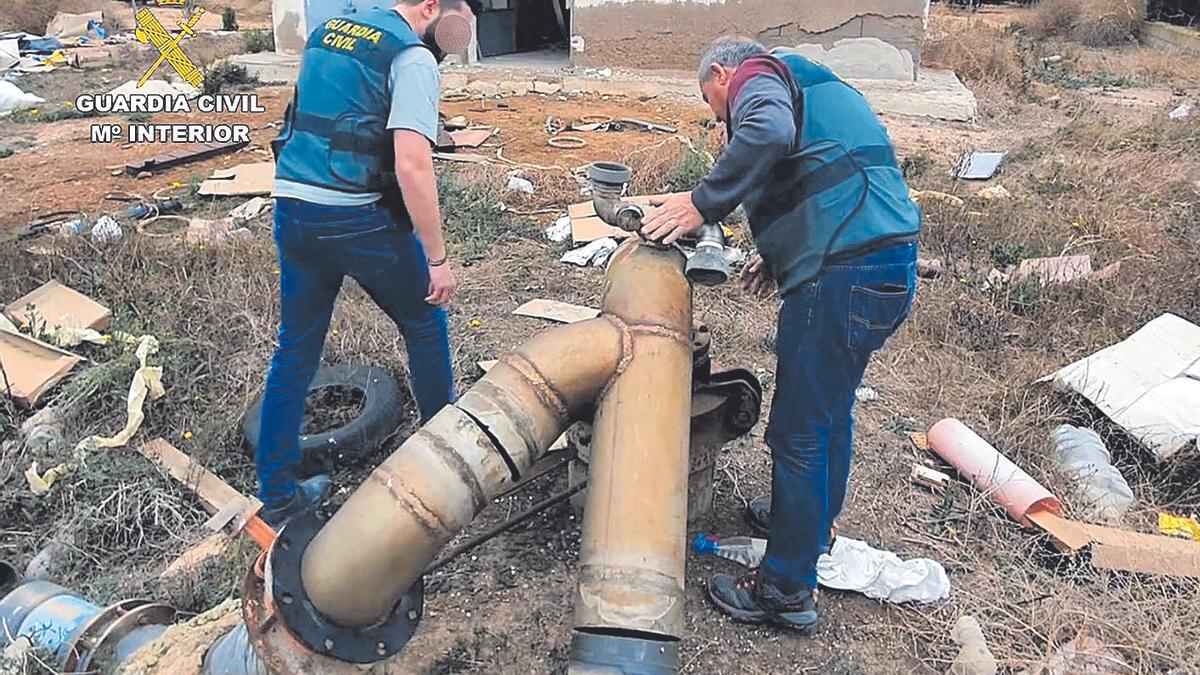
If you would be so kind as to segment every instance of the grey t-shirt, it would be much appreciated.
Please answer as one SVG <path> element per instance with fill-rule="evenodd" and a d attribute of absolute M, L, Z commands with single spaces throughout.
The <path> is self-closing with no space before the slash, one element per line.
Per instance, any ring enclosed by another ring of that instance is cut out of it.
<path fill-rule="evenodd" d="M 403 50 L 393 61 L 389 77 L 392 96 L 387 126 L 389 130 L 401 129 L 414 131 L 426 137 L 432 143 L 436 143 L 440 92 L 440 75 L 436 61 L 428 49 L 413 47 Z M 374 203 L 382 197 L 379 193 L 352 194 L 330 189 L 276 179 L 272 197 L 288 197 L 319 204 L 335 206 L 360 206 Z"/>

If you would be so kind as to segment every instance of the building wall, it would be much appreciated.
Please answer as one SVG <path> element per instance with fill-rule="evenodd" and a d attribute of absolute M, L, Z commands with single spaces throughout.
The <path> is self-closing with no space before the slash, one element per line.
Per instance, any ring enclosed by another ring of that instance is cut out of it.
<path fill-rule="evenodd" d="M 827 64 L 842 76 L 858 78 L 915 79 L 920 60 L 920 46 L 927 23 L 930 0 L 850 0 L 830 2 L 826 0 L 574 0 L 572 59 L 578 65 L 649 69 L 694 69 L 707 43 L 722 34 L 740 34 L 758 39 L 769 47 L 789 47 Z"/>

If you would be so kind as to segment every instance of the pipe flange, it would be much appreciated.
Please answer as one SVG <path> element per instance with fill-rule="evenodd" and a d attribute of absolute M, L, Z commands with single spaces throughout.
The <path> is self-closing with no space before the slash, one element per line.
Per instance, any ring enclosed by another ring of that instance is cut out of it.
<path fill-rule="evenodd" d="M 310 601 L 304 589 L 301 576 L 301 562 L 305 551 L 326 520 L 322 512 L 313 510 L 294 517 L 280 532 L 270 553 L 270 580 L 274 606 L 288 631 L 313 651 L 342 661 L 361 664 L 373 663 L 394 655 L 404 647 L 415 632 L 423 613 L 423 578 L 417 580 L 399 601 L 385 620 L 366 627 L 348 627 L 337 624 L 324 616 Z"/>
<path fill-rule="evenodd" d="M 98 617 L 107 615 L 105 621 L 96 621 L 73 643 L 71 658 L 65 662 L 63 670 L 67 673 L 105 671 L 116 665 L 117 645 L 132 632 L 145 626 L 158 625 L 164 629 L 175 621 L 178 610 L 168 605 L 137 599 L 120 602 L 108 608 Z"/>
<path fill-rule="evenodd" d="M 596 183 L 612 186 L 623 186 L 631 180 L 631 169 L 626 165 L 620 163 L 608 161 L 596 161 L 589 166 L 588 173 L 590 180 Z"/>

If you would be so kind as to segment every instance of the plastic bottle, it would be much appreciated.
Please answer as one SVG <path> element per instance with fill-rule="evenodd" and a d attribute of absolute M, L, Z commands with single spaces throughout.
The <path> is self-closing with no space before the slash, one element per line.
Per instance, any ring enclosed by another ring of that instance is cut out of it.
<path fill-rule="evenodd" d="M 1112 521 L 1119 519 L 1132 504 L 1134 496 L 1125 478 L 1111 463 L 1111 455 L 1098 434 L 1094 430 L 1066 425 L 1061 425 L 1054 431 L 1056 444 L 1054 459 L 1059 469 L 1074 481 L 1074 491 L 1077 504 L 1089 519 Z"/>
<path fill-rule="evenodd" d="M 727 537 L 718 539 L 700 532 L 693 541 L 693 549 L 697 555 L 714 555 L 731 560 L 750 568 L 758 567 L 765 554 L 767 541 L 765 539 L 742 536 Z"/>

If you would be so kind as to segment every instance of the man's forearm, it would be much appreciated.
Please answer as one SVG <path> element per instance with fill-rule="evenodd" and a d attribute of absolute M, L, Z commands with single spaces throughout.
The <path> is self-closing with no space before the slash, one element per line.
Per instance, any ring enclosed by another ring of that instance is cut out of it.
<path fill-rule="evenodd" d="M 418 169 L 400 174 L 396 177 L 403 196 L 405 206 L 411 218 L 415 232 L 422 244 L 428 259 L 434 261 L 444 259 L 446 255 L 435 175 L 431 166 L 427 171 Z"/>

